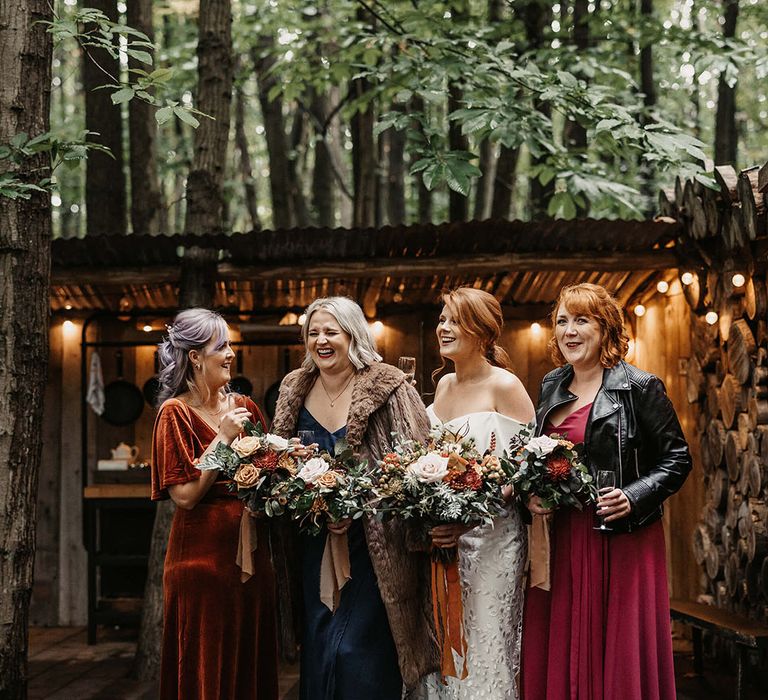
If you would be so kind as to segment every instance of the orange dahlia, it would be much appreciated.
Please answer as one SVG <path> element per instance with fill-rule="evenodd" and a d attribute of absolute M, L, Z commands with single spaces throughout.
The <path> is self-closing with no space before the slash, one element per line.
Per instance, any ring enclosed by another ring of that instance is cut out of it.
<path fill-rule="evenodd" d="M 566 480 L 570 477 L 571 465 L 567 458 L 560 456 L 549 456 L 546 463 L 548 475 L 552 481 L 562 481 Z"/>

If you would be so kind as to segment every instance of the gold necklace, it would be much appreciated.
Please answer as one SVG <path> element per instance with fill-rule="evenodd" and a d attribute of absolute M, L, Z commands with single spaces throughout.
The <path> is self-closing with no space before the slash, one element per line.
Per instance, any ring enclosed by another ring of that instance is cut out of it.
<path fill-rule="evenodd" d="M 330 407 L 334 407 L 335 403 L 346 391 L 355 375 L 355 372 L 353 371 L 350 376 L 343 388 L 341 392 L 334 398 L 331 397 L 324 382 L 321 374 L 318 375 L 320 379 L 322 387 L 330 403 Z"/>

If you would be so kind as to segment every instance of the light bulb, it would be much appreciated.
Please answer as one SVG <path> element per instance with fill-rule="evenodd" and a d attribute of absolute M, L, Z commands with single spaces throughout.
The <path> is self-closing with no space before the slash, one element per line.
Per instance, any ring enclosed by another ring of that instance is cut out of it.
<path fill-rule="evenodd" d="M 745 276 L 740 273 L 735 273 L 732 277 L 732 283 L 735 288 L 742 287 L 745 283 Z"/>
<path fill-rule="evenodd" d="M 660 280 L 657 284 L 657 291 L 662 294 L 666 294 L 668 292 L 669 288 L 669 283 L 665 280 Z"/>
<path fill-rule="evenodd" d="M 537 322 L 533 322 L 530 327 L 531 331 L 536 334 L 538 334 L 541 330 L 541 325 Z"/>
<path fill-rule="evenodd" d="M 306 320 L 306 314 L 302 313 L 298 318 L 298 325 L 302 326 L 305 324 Z"/>
<path fill-rule="evenodd" d="M 718 314 L 714 311 L 710 311 L 706 313 L 705 318 L 706 322 L 710 325 L 714 325 L 718 320 Z"/>
<path fill-rule="evenodd" d="M 694 277 L 692 273 L 690 272 L 686 272 L 682 274 L 681 278 L 681 282 L 685 285 L 689 285 L 694 281 Z"/>
<path fill-rule="evenodd" d="M 380 337 L 383 332 L 384 328 L 384 324 L 380 321 L 376 321 L 371 324 L 371 329 L 375 337 Z"/>
<path fill-rule="evenodd" d="M 152 326 L 148 324 L 145 324 L 142 329 L 144 332 L 148 332 L 147 333 L 152 331 Z"/>
<path fill-rule="evenodd" d="M 641 317 L 646 314 L 646 309 L 644 305 L 640 304 L 637 304 L 634 308 L 634 312 L 636 316 Z"/>

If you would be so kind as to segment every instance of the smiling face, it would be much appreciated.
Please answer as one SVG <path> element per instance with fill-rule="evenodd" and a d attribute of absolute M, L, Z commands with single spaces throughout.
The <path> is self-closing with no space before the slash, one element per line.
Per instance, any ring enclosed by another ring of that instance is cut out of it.
<path fill-rule="evenodd" d="M 445 305 L 440 315 L 436 329 L 436 333 L 441 357 L 455 361 L 481 351 L 476 340 L 465 331 L 460 324 L 455 314 L 451 309 L 449 305 Z"/>
<path fill-rule="evenodd" d="M 343 330 L 334 316 L 322 308 L 314 312 L 307 321 L 309 325 L 307 333 L 307 349 L 313 361 L 320 371 L 324 373 L 336 373 L 348 371 L 353 366 L 349 358 L 349 350 L 351 342 L 351 336 Z"/>
<path fill-rule="evenodd" d="M 575 367 L 582 368 L 591 368 L 600 364 L 600 360 L 602 345 L 602 330 L 597 320 L 593 317 L 582 314 L 575 314 L 569 311 L 563 303 L 558 309 L 555 321 L 555 334 L 559 348 L 566 361 Z"/>
<path fill-rule="evenodd" d="M 190 359 L 195 369 L 195 377 L 199 376 L 212 392 L 216 392 L 228 383 L 231 378 L 231 365 L 235 355 L 230 345 L 229 333 L 222 337 L 214 338 L 200 351 L 190 351 Z M 200 372 L 196 369 L 199 364 Z"/>

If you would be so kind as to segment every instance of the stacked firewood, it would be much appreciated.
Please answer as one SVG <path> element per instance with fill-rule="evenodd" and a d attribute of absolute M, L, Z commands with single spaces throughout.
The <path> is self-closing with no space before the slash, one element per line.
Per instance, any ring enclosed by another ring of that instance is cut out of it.
<path fill-rule="evenodd" d="M 696 182 L 678 180 L 674 191 L 660 192 L 660 214 L 680 220 L 686 234 L 679 240 L 684 252 L 682 268 L 685 296 L 692 308 L 692 352 L 687 364 L 687 399 L 698 406 L 698 428 L 700 456 L 706 483 L 706 502 L 694 534 L 693 552 L 701 568 L 701 601 L 764 621 L 768 619 L 768 324 L 768 295 L 764 260 L 768 251 L 768 226 L 766 220 L 768 165 L 738 172 L 726 165 L 715 169 L 718 191 Z M 688 270 L 683 269 L 687 259 L 691 263 Z"/>

